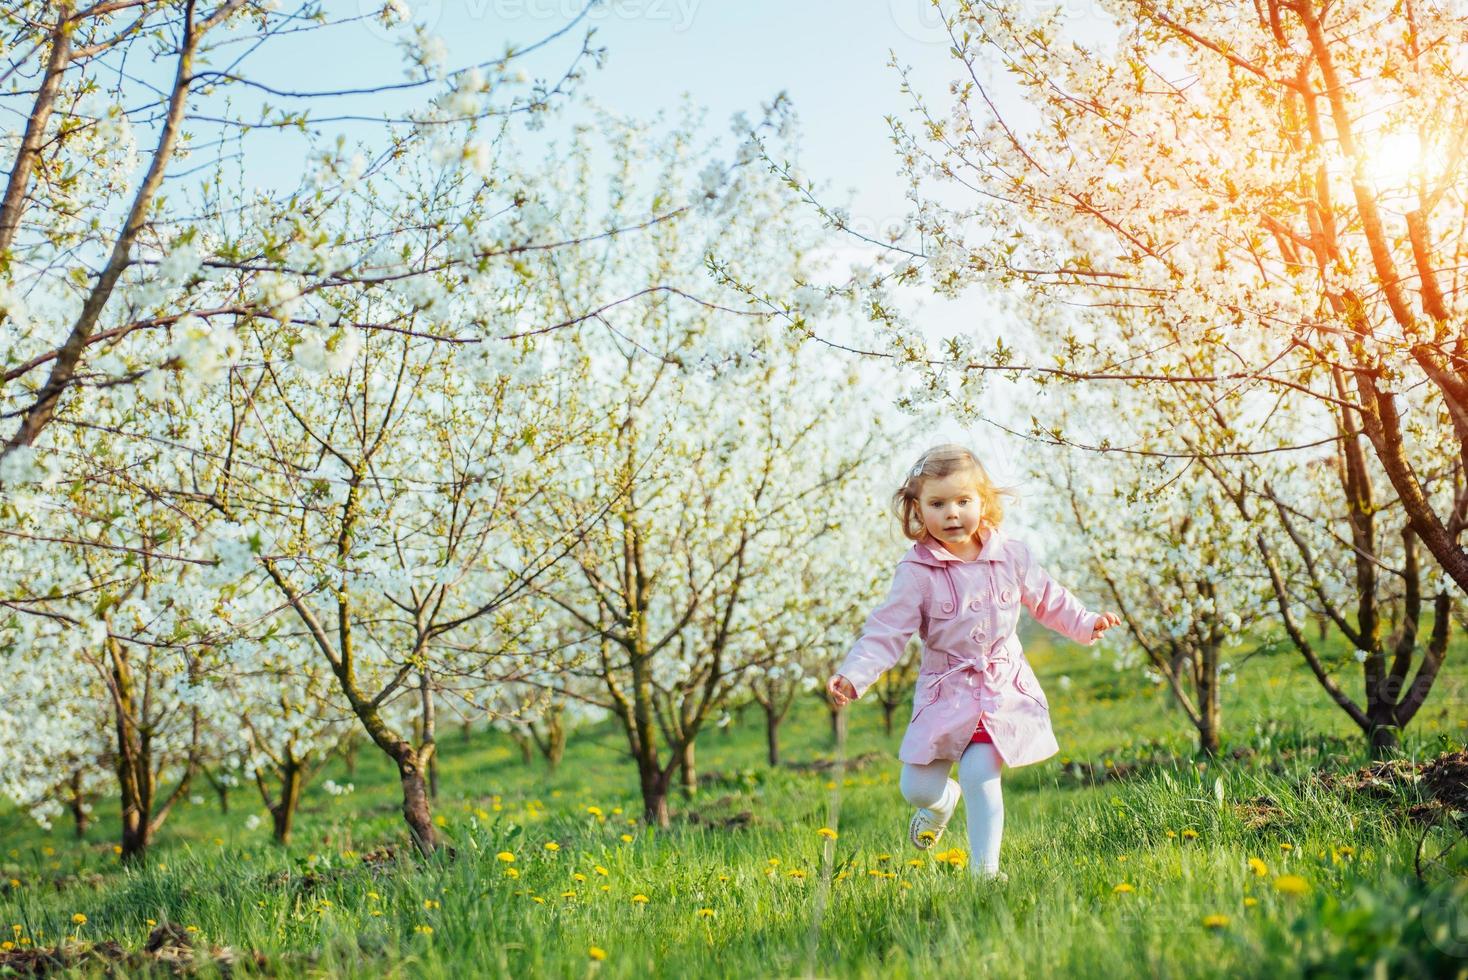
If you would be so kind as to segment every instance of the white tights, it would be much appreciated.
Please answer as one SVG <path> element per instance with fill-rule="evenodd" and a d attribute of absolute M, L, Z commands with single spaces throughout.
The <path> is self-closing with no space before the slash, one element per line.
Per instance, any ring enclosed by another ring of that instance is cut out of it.
<path fill-rule="evenodd" d="M 1003 804 L 1000 781 L 1001 760 L 992 743 L 974 742 L 969 745 L 958 762 L 957 780 L 965 802 L 970 850 L 969 869 L 975 875 L 993 875 L 998 869 L 1003 822 Z M 958 801 L 946 799 L 951 760 L 938 760 L 925 764 L 903 764 L 900 780 L 900 789 L 905 799 L 914 806 L 951 810 Z"/>

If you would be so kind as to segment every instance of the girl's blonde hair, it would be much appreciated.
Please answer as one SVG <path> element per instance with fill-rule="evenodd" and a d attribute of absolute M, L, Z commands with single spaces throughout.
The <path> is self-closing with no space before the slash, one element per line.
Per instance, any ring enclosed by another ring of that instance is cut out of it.
<path fill-rule="evenodd" d="M 923 486 L 930 477 L 940 479 L 959 473 L 972 476 L 975 489 L 982 504 L 980 527 L 997 527 L 1004 517 L 1003 498 L 1015 498 L 1014 491 L 997 486 L 974 454 L 962 446 L 950 443 L 936 446 L 923 453 L 914 466 L 909 469 L 902 484 L 893 496 L 893 509 L 905 537 L 916 542 L 926 536 L 926 529 L 921 517 L 920 502 Z"/>

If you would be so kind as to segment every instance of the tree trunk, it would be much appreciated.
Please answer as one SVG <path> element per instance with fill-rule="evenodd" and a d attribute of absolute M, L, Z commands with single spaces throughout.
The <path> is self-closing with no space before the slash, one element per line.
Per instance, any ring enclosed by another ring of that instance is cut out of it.
<path fill-rule="evenodd" d="M 80 839 L 84 837 L 89 825 L 89 817 L 81 787 L 83 774 L 79 769 L 74 771 L 69 781 L 70 794 L 68 804 L 74 823 L 75 838 Z"/>
<path fill-rule="evenodd" d="M 683 745 L 679 753 L 679 760 L 680 786 L 685 798 L 691 798 L 697 794 L 697 779 L 695 755 L 695 743 L 691 740 Z"/>
<path fill-rule="evenodd" d="M 437 801 L 439 794 L 439 785 L 438 762 L 436 750 L 436 709 L 431 679 L 426 669 L 420 676 L 420 685 L 422 709 L 422 737 L 419 743 L 428 761 L 428 792 L 431 799 Z"/>
<path fill-rule="evenodd" d="M 894 717 L 898 704 L 896 701 L 881 700 L 883 715 L 883 720 L 885 733 L 889 736 L 893 734 Z"/>
<path fill-rule="evenodd" d="M 438 845 L 435 828 L 432 821 L 430 801 L 419 754 L 411 744 L 400 742 L 394 746 L 393 756 L 398 768 L 403 797 L 403 814 L 418 849 L 425 856 L 433 853 Z"/>
<path fill-rule="evenodd" d="M 639 760 L 640 787 L 644 805 L 644 819 L 649 825 L 665 829 L 670 826 L 670 815 L 668 804 L 669 777 L 654 765 L 650 766 L 643 761 Z"/>
<path fill-rule="evenodd" d="M 1400 749 L 1399 729 L 1386 720 L 1378 722 L 1373 718 L 1374 723 L 1368 734 L 1371 759 L 1378 760 L 1391 757 L 1399 753 Z"/>
<path fill-rule="evenodd" d="M 549 727 L 545 755 L 549 772 L 556 773 L 563 758 L 567 740 L 566 728 L 560 722 L 560 718 L 555 717 Z"/>
<path fill-rule="evenodd" d="M 358 752 L 360 741 L 355 733 L 347 738 L 342 754 L 344 765 L 349 776 L 355 777 L 357 768 Z"/>
<path fill-rule="evenodd" d="M 512 730 L 510 734 L 520 749 L 522 764 L 529 766 L 533 761 L 535 754 L 535 746 L 531 737 L 519 730 Z"/>
<path fill-rule="evenodd" d="M 287 845 L 290 838 L 303 784 L 301 767 L 293 762 L 289 762 L 282 773 L 281 793 L 278 799 L 270 808 L 273 825 L 273 838 L 278 844 Z"/>
<path fill-rule="evenodd" d="M 1211 759 L 1218 755 L 1220 748 L 1221 709 L 1220 705 L 1218 669 L 1219 657 L 1219 644 L 1212 643 L 1200 652 L 1195 662 L 1198 666 L 1197 679 L 1199 723 L 1199 748 L 1201 753 Z"/>
<path fill-rule="evenodd" d="M 772 767 L 778 767 L 780 763 L 779 728 L 782 720 L 779 713 L 774 709 L 773 705 L 764 706 L 766 720 L 767 758 L 768 764 Z"/>
<path fill-rule="evenodd" d="M 847 709 L 843 707 L 835 707 L 827 703 L 830 716 L 831 733 L 833 746 L 838 747 L 845 744 L 847 723 Z"/>

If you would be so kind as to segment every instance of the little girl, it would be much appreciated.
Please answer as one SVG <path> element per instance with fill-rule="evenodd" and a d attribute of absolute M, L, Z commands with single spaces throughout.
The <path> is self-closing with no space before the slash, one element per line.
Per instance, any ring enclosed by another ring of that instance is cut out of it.
<path fill-rule="evenodd" d="M 887 599 L 869 615 L 862 634 L 826 686 L 838 706 L 861 697 L 885 670 L 896 664 L 914 630 L 923 638 L 924 647 L 912 718 L 898 754 L 904 765 L 899 785 L 906 800 L 917 807 L 908 834 L 916 847 L 926 850 L 941 837 L 962 795 L 966 795 L 971 874 L 1008 880 L 998 868 L 1003 819 L 999 763 L 1015 767 L 1042 761 L 1058 751 L 1044 694 L 1015 634 L 1021 602 L 1041 624 L 1087 646 L 1120 621 L 1116 613 L 1093 614 L 1040 567 L 1024 544 L 1001 531 L 1001 492 L 971 452 L 949 443 L 924 452 L 892 500 L 906 537 L 916 542 L 898 564 Z M 947 776 L 957 759 L 958 781 Z"/>

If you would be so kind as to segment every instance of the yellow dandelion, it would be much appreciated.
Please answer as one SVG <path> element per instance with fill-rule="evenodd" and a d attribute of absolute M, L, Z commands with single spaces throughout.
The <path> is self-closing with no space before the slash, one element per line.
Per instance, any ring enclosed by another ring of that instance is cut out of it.
<path fill-rule="evenodd" d="M 1274 881 L 1274 886 L 1276 890 L 1284 894 L 1297 896 L 1305 894 L 1309 890 L 1309 886 L 1305 879 L 1298 875 L 1288 874 L 1277 877 Z"/>
<path fill-rule="evenodd" d="M 602 948 L 595 946 L 591 946 L 588 950 L 588 955 L 590 959 L 597 961 L 604 961 L 607 957 L 607 952 Z"/>
<path fill-rule="evenodd" d="M 477 820 L 486 821 L 490 818 L 490 813 L 482 808 L 475 808 L 474 813 Z"/>
<path fill-rule="evenodd" d="M 75 925 L 83 925 L 88 921 L 86 915 L 81 913 L 76 913 L 72 915 L 71 920 Z"/>
<path fill-rule="evenodd" d="M 593 805 L 586 808 L 586 812 L 591 815 L 597 817 L 601 817 L 604 815 L 602 810 L 598 807 Z"/>
<path fill-rule="evenodd" d="M 831 840 L 836 840 L 839 835 L 834 829 L 827 827 L 823 827 L 818 829 L 817 833 L 824 838 Z"/>
<path fill-rule="evenodd" d="M 422 924 L 415 926 L 415 932 L 416 932 L 426 936 L 430 936 L 433 934 L 434 930 L 432 926 L 427 924 Z"/>
<path fill-rule="evenodd" d="M 609 871 L 604 866 L 596 865 L 593 869 L 596 874 L 602 876 L 609 876 Z"/>
<path fill-rule="evenodd" d="M 902 881 L 900 884 L 902 889 L 909 890 L 913 888 L 913 884 L 908 881 Z"/>
<path fill-rule="evenodd" d="M 440 813 L 434 816 L 434 823 L 440 827 L 446 827 L 448 822 L 446 816 Z"/>
<path fill-rule="evenodd" d="M 644 894 L 639 893 L 632 896 L 631 901 L 636 904 L 647 904 L 650 900 L 648 896 Z"/>
<path fill-rule="evenodd" d="M 496 856 L 499 861 L 506 863 L 512 863 L 516 860 L 516 856 L 512 852 L 506 851 L 501 851 Z"/>
<path fill-rule="evenodd" d="M 890 860 L 891 856 L 889 853 L 880 853 L 875 856 L 875 860 L 878 862 L 884 862 Z"/>
<path fill-rule="evenodd" d="M 1114 894 L 1120 894 L 1131 893 L 1135 890 L 1133 886 L 1125 881 L 1114 886 L 1112 890 Z"/>
<path fill-rule="evenodd" d="M 1192 828 L 1185 828 L 1181 834 L 1182 838 L 1187 840 L 1196 839 L 1198 836 L 1198 832 Z"/>
<path fill-rule="evenodd" d="M 560 845 L 554 841 L 549 841 L 544 846 L 544 850 L 551 852 L 555 852 L 560 849 Z"/>
<path fill-rule="evenodd" d="M 14 942 L 7 940 L 0 943 L 0 951 L 5 951 L 7 952 L 16 948 Z"/>
<path fill-rule="evenodd" d="M 113 845 L 112 850 L 115 855 L 119 855 L 122 853 L 122 849 L 121 845 Z"/>
<path fill-rule="evenodd" d="M 697 910 L 697 915 L 701 918 L 710 918 L 714 916 L 714 909 L 707 907 Z"/>
<path fill-rule="evenodd" d="M 519 870 L 513 867 L 507 867 L 505 871 L 506 876 L 513 879 L 519 877 Z"/>
<path fill-rule="evenodd" d="M 545 905 L 545 899 L 540 896 L 532 896 L 532 900 L 538 904 Z"/>
<path fill-rule="evenodd" d="M 438 900 L 430 899 L 425 899 L 423 902 L 423 908 L 426 910 L 440 909 L 441 905 Z"/>
<path fill-rule="evenodd" d="M 798 880 L 803 880 L 806 876 L 806 871 L 799 869 L 792 869 L 786 872 L 787 876 Z"/>
<path fill-rule="evenodd" d="M 721 882 L 727 882 L 730 880 L 730 876 L 726 874 L 720 874 L 717 879 Z"/>
<path fill-rule="evenodd" d="M 621 841 L 625 843 L 629 843 L 633 841 L 633 836 L 624 832 L 620 837 Z"/>
<path fill-rule="evenodd" d="M 1177 835 L 1175 831 L 1169 829 L 1166 832 L 1166 836 L 1171 839 L 1175 839 Z"/>
<path fill-rule="evenodd" d="M 919 858 L 914 858 L 905 862 L 911 867 L 923 867 L 923 861 Z"/>
<path fill-rule="evenodd" d="M 185 931 L 191 933 L 196 933 L 200 931 L 198 925 L 190 925 L 186 927 Z"/>
<path fill-rule="evenodd" d="M 1228 926 L 1230 921 L 1228 916 L 1221 914 L 1211 914 L 1203 917 L 1202 923 L 1205 927 L 1213 929 L 1220 929 Z"/>
<path fill-rule="evenodd" d="M 614 807 L 611 811 L 611 815 L 620 815 L 624 812 L 622 807 Z"/>
<path fill-rule="evenodd" d="M 573 890 L 566 890 L 561 895 L 562 898 L 570 899 L 576 897 L 576 892 Z"/>
<path fill-rule="evenodd" d="M 1253 897 L 1245 897 L 1243 900 L 1243 905 L 1247 908 L 1251 908 L 1257 905 L 1257 899 Z"/>
<path fill-rule="evenodd" d="M 1247 862 L 1248 866 L 1256 876 L 1262 877 L 1267 875 L 1269 870 L 1267 865 L 1260 858 L 1250 857 Z"/>
<path fill-rule="evenodd" d="M 579 883 L 583 883 L 588 879 L 583 873 L 577 872 L 573 874 L 573 880 Z"/>
<path fill-rule="evenodd" d="M 771 867 L 778 867 L 782 860 L 776 857 L 772 857 L 767 860 L 767 864 Z"/>
<path fill-rule="evenodd" d="M 1282 842 L 1279 846 L 1281 851 L 1285 852 L 1289 852 L 1294 849 L 1294 845 L 1290 843 L 1286 842 Z"/>

